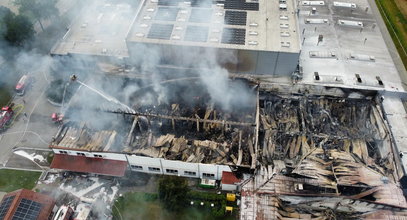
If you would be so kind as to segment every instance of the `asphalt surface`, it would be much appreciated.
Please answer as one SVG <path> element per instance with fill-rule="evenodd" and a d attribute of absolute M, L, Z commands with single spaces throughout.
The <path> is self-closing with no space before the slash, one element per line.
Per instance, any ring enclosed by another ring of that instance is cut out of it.
<path fill-rule="evenodd" d="M 8 129 L 0 133 L 0 163 L 5 165 L 15 149 L 22 147 L 29 148 L 38 148 L 47 149 L 50 142 L 57 129 L 57 125 L 53 123 L 50 116 L 53 112 L 57 112 L 59 108 L 52 105 L 47 101 L 45 92 L 49 82 L 47 70 L 32 70 L 32 74 L 35 80 L 28 89 L 23 96 L 15 96 L 12 102 L 13 102 L 17 105 L 19 104 L 24 106 L 24 108 Z"/>

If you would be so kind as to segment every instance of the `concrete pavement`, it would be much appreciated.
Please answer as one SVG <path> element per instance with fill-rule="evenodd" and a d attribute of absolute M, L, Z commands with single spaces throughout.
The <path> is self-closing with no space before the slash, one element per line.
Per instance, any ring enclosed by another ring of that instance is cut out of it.
<path fill-rule="evenodd" d="M 26 92 L 24 96 L 17 96 L 12 100 L 16 104 L 20 104 L 24 106 L 24 108 L 21 113 L 7 130 L 0 133 L 0 163 L 4 166 L 8 159 L 12 154 L 13 149 L 20 147 L 37 148 L 47 148 L 53 136 L 56 132 L 57 126 L 51 121 L 50 114 L 59 110 L 58 108 L 53 106 L 47 102 L 45 92 L 47 88 L 49 81 L 46 70 L 33 70 L 32 73 L 35 79 L 30 88 Z M 23 115 L 25 111 L 27 117 Z"/>

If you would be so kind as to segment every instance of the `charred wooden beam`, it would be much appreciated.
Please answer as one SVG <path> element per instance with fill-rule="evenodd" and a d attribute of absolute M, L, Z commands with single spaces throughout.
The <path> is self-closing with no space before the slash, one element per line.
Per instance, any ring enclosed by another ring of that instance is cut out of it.
<path fill-rule="evenodd" d="M 139 116 L 151 117 L 165 119 L 175 120 L 188 121 L 204 123 L 209 123 L 226 125 L 245 126 L 256 126 L 256 124 L 254 123 L 241 122 L 222 120 L 201 119 L 195 118 L 178 116 L 166 115 L 149 113 L 135 112 L 127 112 L 118 110 L 114 111 L 108 111 L 110 110 L 106 111 L 109 112 L 117 114 L 123 114 Z"/>

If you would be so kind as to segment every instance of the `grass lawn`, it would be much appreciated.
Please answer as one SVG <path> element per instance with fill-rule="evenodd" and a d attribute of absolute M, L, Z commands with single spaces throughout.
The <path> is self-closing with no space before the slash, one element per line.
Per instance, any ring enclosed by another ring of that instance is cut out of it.
<path fill-rule="evenodd" d="M 8 87 L 3 84 L 4 85 L 0 85 L 0 108 L 4 106 L 9 102 L 11 98 L 11 95 Z"/>
<path fill-rule="evenodd" d="M 407 47 L 407 15 L 402 13 L 397 6 L 394 0 L 375 0 L 381 14 L 384 20 L 397 49 L 406 69 L 407 67 L 407 53 L 406 55 Z"/>
<path fill-rule="evenodd" d="M 18 170 L 4 169 L 0 169 L 0 191 L 6 192 L 10 192 L 21 188 L 30 189 L 31 189 L 36 185 L 36 181 L 37 181 L 41 174 L 41 172 L 24 171 Z"/>
<path fill-rule="evenodd" d="M 114 220 L 129 219 L 148 219 L 155 220 L 153 219 L 170 220 L 191 220 L 189 219 L 198 220 L 210 220 L 214 219 L 225 220 L 230 220 L 237 218 L 233 216 L 227 216 L 220 218 L 215 218 L 211 216 L 211 212 L 205 208 L 199 208 L 197 203 L 195 206 L 186 206 L 182 212 L 178 213 L 172 213 L 165 210 L 161 205 L 158 199 L 156 194 L 151 194 L 139 192 L 134 192 L 132 193 L 128 193 L 121 197 L 117 199 L 113 208 L 113 212 Z"/>

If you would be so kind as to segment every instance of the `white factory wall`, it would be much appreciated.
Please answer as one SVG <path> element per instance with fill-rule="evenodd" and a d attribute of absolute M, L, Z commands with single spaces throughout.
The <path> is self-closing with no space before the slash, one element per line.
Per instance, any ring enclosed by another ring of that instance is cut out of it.
<path fill-rule="evenodd" d="M 171 160 L 167 160 L 160 158 L 152 158 L 134 155 L 126 155 L 131 168 L 134 171 L 156 174 L 176 175 L 179 176 L 201 178 L 206 178 L 220 180 L 222 176 L 222 171 L 227 171 L 231 172 L 230 166 L 211 164 L 189 163 L 187 162 Z"/>
<path fill-rule="evenodd" d="M 84 156 L 93 158 L 100 158 L 113 160 L 126 161 L 126 155 L 120 153 L 100 152 L 96 152 L 80 151 L 76 150 L 56 149 L 54 148 L 52 149 L 55 154 L 66 154 L 61 152 L 66 152 L 67 155 L 76 156 L 83 156 L 82 154 L 84 154 Z"/>
<path fill-rule="evenodd" d="M 155 174 L 160 174 L 173 175 L 196 178 L 203 178 L 220 180 L 222 177 L 222 172 L 225 171 L 232 172 L 229 166 L 213 164 L 190 163 L 181 161 L 171 160 L 167 160 L 160 158 L 153 158 L 141 156 L 133 155 L 128 155 L 120 153 L 96 152 L 80 151 L 61 149 L 57 149 L 53 148 L 54 154 L 65 154 L 75 156 L 83 156 L 95 158 L 100 158 L 101 155 L 103 159 L 119 160 L 122 161 L 128 161 L 131 170 L 141 172 Z"/>
<path fill-rule="evenodd" d="M 224 191 L 236 191 L 237 189 L 237 185 L 231 184 L 221 184 L 221 189 Z"/>
<path fill-rule="evenodd" d="M 192 51 L 192 54 L 203 54 L 204 56 L 208 54 L 218 57 L 220 65 L 228 69 L 228 71 L 235 73 L 261 75 L 290 76 L 295 71 L 299 61 L 300 52 L 293 53 L 274 51 L 246 50 L 247 49 L 229 49 L 221 48 L 201 47 L 161 44 L 147 43 L 127 42 L 128 50 L 129 48 L 130 59 L 143 53 L 148 53 L 157 50 L 165 64 L 172 65 L 178 67 L 189 64 L 191 57 L 190 58 L 191 53 L 181 52 L 179 51 Z M 234 58 L 225 59 L 228 56 Z M 231 62 L 235 57 L 236 61 Z M 203 60 L 206 57 L 202 57 Z"/>

